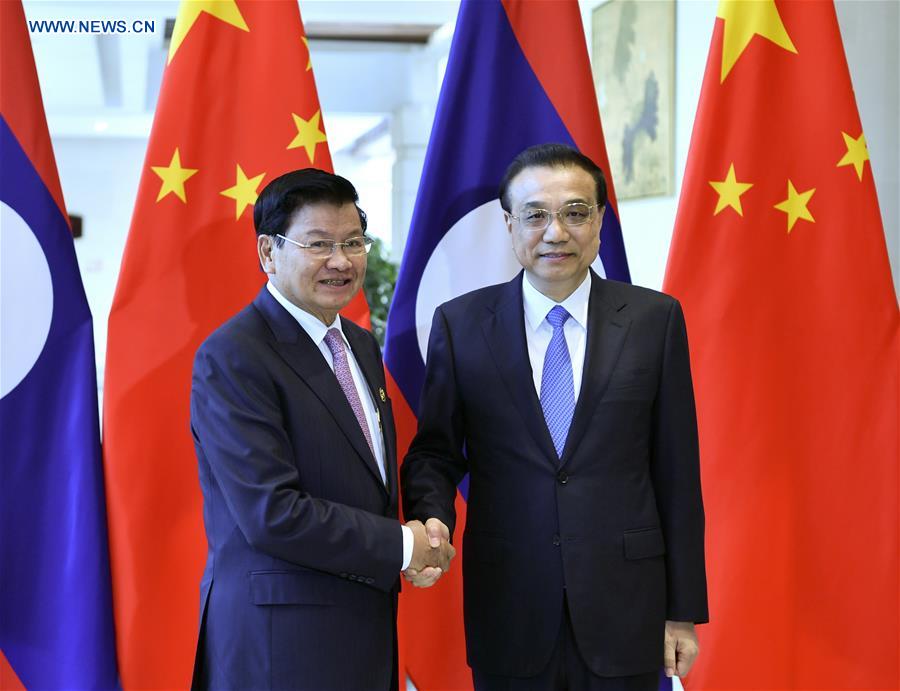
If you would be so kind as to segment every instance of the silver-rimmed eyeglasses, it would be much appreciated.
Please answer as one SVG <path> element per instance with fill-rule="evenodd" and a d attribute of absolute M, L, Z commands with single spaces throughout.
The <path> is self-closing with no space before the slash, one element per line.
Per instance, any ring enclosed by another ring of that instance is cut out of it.
<path fill-rule="evenodd" d="M 568 227 L 582 225 L 588 222 L 592 219 L 595 210 L 600 204 L 590 205 L 578 202 L 563 204 L 556 212 L 536 207 L 528 207 L 522 210 L 518 217 L 507 212 L 507 216 L 518 221 L 528 230 L 541 231 L 549 227 L 552 218 L 558 216 L 561 222 Z"/>
<path fill-rule="evenodd" d="M 374 242 L 373 238 L 366 236 L 353 237 L 341 242 L 328 239 L 314 240 L 308 243 L 304 243 L 288 238 L 280 233 L 275 236 L 305 250 L 312 256 L 323 258 L 331 257 L 337 247 L 341 247 L 345 256 L 360 256 L 368 253 Z"/>

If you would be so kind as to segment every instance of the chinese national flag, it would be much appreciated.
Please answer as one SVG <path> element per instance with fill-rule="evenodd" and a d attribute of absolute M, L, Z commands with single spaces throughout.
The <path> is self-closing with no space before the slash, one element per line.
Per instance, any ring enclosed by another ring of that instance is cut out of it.
<path fill-rule="evenodd" d="M 898 689 L 898 583 L 898 314 L 870 162 L 832 2 L 721 2 L 720 3 L 694 129 L 664 288 L 682 301 L 688 325 L 699 419 L 707 537 L 711 624 L 700 628 L 701 656 L 687 680 L 688 689 Z"/>
<path fill-rule="evenodd" d="M 331 171 L 331 163 L 304 32 L 296 0 L 257 2 L 222 0 L 214 2 L 183 2 L 177 17 L 135 208 L 110 317 L 104 393 L 104 451 L 117 642 L 121 678 L 124 688 L 185 689 L 190 683 L 198 627 L 199 583 L 206 555 L 197 467 L 189 427 L 189 402 L 193 356 L 200 343 L 215 328 L 251 301 L 264 280 L 256 255 L 251 209 L 261 188 L 286 171 L 312 166 Z M 368 309 L 360 293 L 344 313 L 368 327 Z"/>

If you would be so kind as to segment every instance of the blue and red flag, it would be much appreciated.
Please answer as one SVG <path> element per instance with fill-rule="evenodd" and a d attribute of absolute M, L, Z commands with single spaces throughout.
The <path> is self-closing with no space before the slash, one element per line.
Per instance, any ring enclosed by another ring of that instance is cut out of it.
<path fill-rule="evenodd" d="M 0 279 L 0 365 L 0 654 L 0 688 L 65 689 L 110 689 L 118 687 L 112 613 L 103 476 L 100 450 L 97 392 L 92 326 L 57 174 L 23 10 L 20 2 L 0 2 L 0 240 L 2 244 Z"/>
<path fill-rule="evenodd" d="M 517 154 L 531 145 L 556 141 L 575 147 L 595 161 L 607 175 L 610 202 L 603 220 L 601 253 L 593 267 L 602 275 L 625 282 L 630 280 L 579 7 L 575 0 L 551 2 L 516 0 L 462 0 L 411 225 L 388 322 L 385 361 L 391 378 L 400 454 L 404 453 L 415 431 L 428 334 L 436 305 L 470 290 L 511 279 L 520 269 L 510 247 L 497 194 L 503 172 Z M 401 665 L 419 690 L 471 688 L 471 675 L 466 665 L 462 619 L 461 570 L 457 564 L 434 589 L 404 589 L 400 615 Z M 457 501 L 459 532 L 465 520 L 465 481 Z"/>

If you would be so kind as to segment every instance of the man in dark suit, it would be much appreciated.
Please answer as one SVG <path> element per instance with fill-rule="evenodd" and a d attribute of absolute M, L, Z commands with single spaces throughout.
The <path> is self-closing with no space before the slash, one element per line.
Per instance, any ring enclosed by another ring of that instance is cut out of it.
<path fill-rule="evenodd" d="M 281 175 L 263 190 L 253 210 L 259 260 L 270 280 L 251 304 L 213 333 L 199 349 L 194 362 L 191 419 L 204 501 L 204 521 L 210 550 L 201 585 L 201 627 L 194 673 L 194 687 L 220 689 L 397 689 L 396 615 L 399 574 L 402 569 L 446 568 L 454 549 L 447 544 L 433 548 L 421 522 L 399 525 L 394 426 L 378 344 L 371 334 L 337 315 L 362 286 L 371 239 L 365 235 L 366 221 L 350 181 L 313 168 Z"/>
<path fill-rule="evenodd" d="M 509 283 L 477 290 L 438 307 L 433 320 L 418 430 L 402 468 L 404 515 L 439 526 L 448 538 L 454 529 L 456 484 L 470 473 L 466 529 L 463 539 L 464 609 L 468 657 L 477 689 L 656 690 L 661 665 L 669 675 L 686 673 L 698 651 L 693 624 L 708 621 L 697 432 L 685 323 L 678 302 L 662 293 L 602 279 L 589 268 L 598 255 L 606 192 L 602 171 L 588 158 L 563 145 L 541 145 L 522 152 L 508 168 L 499 192 L 512 247 L 524 271 Z M 440 575 L 427 569 L 409 575 L 425 586 Z"/>

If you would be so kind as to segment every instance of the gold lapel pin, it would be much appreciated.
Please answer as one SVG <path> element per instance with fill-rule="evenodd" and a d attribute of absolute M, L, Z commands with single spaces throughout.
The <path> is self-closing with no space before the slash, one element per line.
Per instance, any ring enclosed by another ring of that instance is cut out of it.
<path fill-rule="evenodd" d="M 382 403 L 386 402 L 386 394 L 384 389 L 383 388 L 379 388 L 379 396 Z"/>

